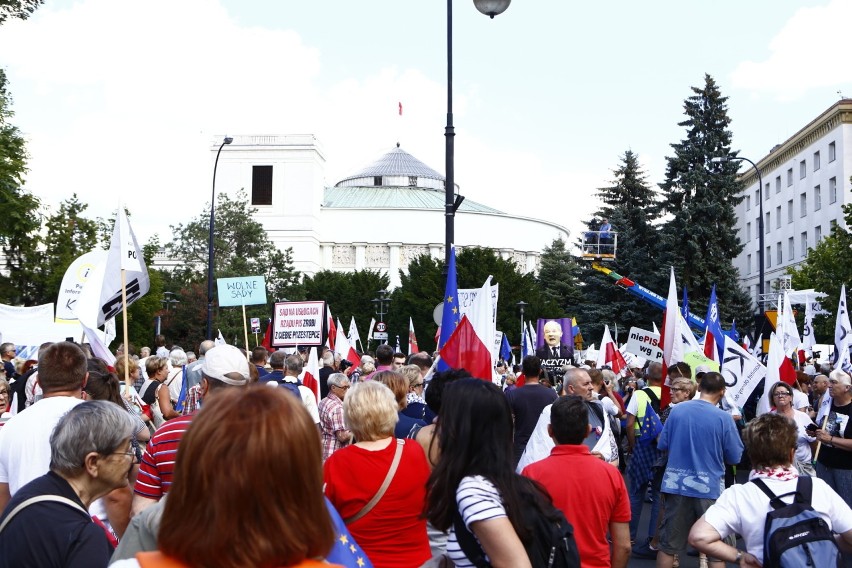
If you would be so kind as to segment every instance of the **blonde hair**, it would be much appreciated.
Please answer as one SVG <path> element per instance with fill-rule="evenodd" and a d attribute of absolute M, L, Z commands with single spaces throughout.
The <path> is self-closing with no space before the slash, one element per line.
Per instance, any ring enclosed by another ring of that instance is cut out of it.
<path fill-rule="evenodd" d="M 678 377 L 671 382 L 670 387 L 686 388 L 688 391 L 688 398 L 693 398 L 695 394 L 697 388 L 695 383 L 690 378 L 684 377 Z"/>
<path fill-rule="evenodd" d="M 370 380 L 355 383 L 344 399 L 343 406 L 344 423 L 354 436 L 357 441 L 373 441 L 392 436 L 398 420 L 398 407 L 393 392 L 381 382 Z"/>
<path fill-rule="evenodd" d="M 418 383 L 421 379 L 421 370 L 419 366 L 415 365 L 406 365 L 401 367 L 398 371 L 408 382 L 409 387 L 413 386 Z"/>

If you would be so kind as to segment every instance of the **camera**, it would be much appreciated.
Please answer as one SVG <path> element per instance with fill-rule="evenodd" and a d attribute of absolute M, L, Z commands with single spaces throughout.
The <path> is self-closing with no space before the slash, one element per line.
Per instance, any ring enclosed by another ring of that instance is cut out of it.
<path fill-rule="evenodd" d="M 812 433 L 817 431 L 818 427 L 816 424 L 812 423 L 807 425 L 805 429 L 808 433 Z"/>
<path fill-rule="evenodd" d="M 353 366 L 353 363 L 346 359 L 344 359 L 340 361 L 339 370 L 340 372 L 344 372 L 349 368 Z"/>

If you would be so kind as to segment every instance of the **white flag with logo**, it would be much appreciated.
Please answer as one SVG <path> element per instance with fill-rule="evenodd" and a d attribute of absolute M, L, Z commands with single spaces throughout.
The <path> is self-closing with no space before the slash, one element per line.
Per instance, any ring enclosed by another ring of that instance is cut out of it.
<path fill-rule="evenodd" d="M 139 247 L 123 208 L 119 207 L 106 263 L 98 264 L 89 276 L 72 310 L 82 324 L 91 329 L 99 327 L 122 311 L 122 284 L 121 271 L 125 270 L 126 296 L 128 306 L 140 298 L 149 291 L 150 282 L 147 270 Z"/>
<path fill-rule="evenodd" d="M 766 375 L 766 369 L 759 360 L 726 334 L 721 371 L 726 383 L 726 395 L 741 408 L 755 388 Z"/>

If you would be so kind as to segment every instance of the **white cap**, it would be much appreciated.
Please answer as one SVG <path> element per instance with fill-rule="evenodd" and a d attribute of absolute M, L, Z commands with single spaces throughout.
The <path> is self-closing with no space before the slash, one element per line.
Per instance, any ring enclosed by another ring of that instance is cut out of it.
<path fill-rule="evenodd" d="M 209 378 L 221 381 L 227 384 L 235 386 L 243 386 L 249 383 L 250 374 L 246 356 L 238 349 L 231 345 L 224 344 L 215 346 L 206 352 L 202 364 L 202 374 Z"/>

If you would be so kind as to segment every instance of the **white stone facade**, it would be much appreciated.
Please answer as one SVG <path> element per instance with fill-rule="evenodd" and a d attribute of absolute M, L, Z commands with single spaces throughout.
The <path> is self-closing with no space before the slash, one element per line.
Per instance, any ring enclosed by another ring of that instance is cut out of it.
<path fill-rule="evenodd" d="M 397 203 L 371 205 L 358 200 L 339 199 L 340 193 L 364 191 L 363 187 L 349 187 L 353 182 L 340 183 L 336 188 L 338 199 L 333 203 L 326 203 L 323 182 L 325 155 L 318 141 L 311 135 L 288 135 L 284 136 L 235 136 L 232 144 L 224 148 L 219 159 L 216 184 L 217 192 L 226 192 L 233 197 L 242 188 L 253 200 L 253 183 L 257 170 L 254 166 L 271 166 L 271 205 L 251 204 L 258 209 L 256 218 L 266 229 L 271 240 L 281 249 L 293 247 L 294 268 L 310 276 L 323 269 L 339 271 L 370 269 L 389 274 L 392 289 L 400 285 L 399 270 L 405 270 L 412 259 L 426 252 L 438 259 L 444 259 L 445 216 L 443 206 L 436 207 L 431 204 L 444 191 L 434 189 L 435 180 L 402 176 L 377 176 L 376 180 L 396 188 Z M 537 271 L 541 251 L 559 237 L 568 242 L 568 230 L 554 223 L 509 215 L 469 201 L 465 207 L 456 212 L 455 225 L 456 245 L 460 248 L 478 246 L 496 249 L 503 258 L 511 260 L 525 273 Z M 393 180 L 398 178 L 418 185 L 400 190 Z M 406 199 L 406 191 L 418 199 Z M 211 147 L 213 158 L 219 144 Z"/>
<path fill-rule="evenodd" d="M 846 229 L 841 206 L 850 202 L 850 176 L 852 172 L 852 99 L 844 99 L 835 104 L 756 163 L 762 174 L 763 191 L 765 292 L 769 294 L 780 286 L 787 275 L 788 268 L 802 262 L 810 249 L 831 232 L 835 223 Z M 743 200 L 737 207 L 737 231 L 745 250 L 733 261 L 739 272 L 742 284 L 756 305 L 759 288 L 759 205 L 758 178 L 753 168 L 746 161 L 740 178 L 745 184 Z"/>

